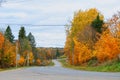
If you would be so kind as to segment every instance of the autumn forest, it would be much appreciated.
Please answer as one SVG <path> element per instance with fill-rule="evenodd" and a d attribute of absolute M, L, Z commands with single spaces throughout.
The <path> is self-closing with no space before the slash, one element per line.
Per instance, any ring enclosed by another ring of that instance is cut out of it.
<path fill-rule="evenodd" d="M 31 32 L 26 36 L 26 31 L 24 27 L 21 27 L 19 31 L 18 40 L 15 40 L 14 38 L 14 34 L 13 36 L 12 31 L 9 25 L 5 31 L 2 31 L 1 29 L 0 36 L 0 68 L 7 68 L 14 67 L 31 66 L 46 66 L 51 64 L 52 62 L 51 60 L 56 58 L 63 54 L 63 49 L 61 48 L 37 48 L 36 45 L 35 39 Z"/>

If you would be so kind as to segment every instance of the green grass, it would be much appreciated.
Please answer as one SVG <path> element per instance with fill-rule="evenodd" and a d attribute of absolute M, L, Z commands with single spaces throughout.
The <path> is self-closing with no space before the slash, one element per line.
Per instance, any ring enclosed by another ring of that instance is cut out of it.
<path fill-rule="evenodd" d="M 31 66 L 20 66 L 22 67 L 18 66 L 17 68 L 15 67 L 6 68 L 2 68 L 2 70 L 0 67 L 0 71 L 13 70 L 18 69 L 22 69 L 26 68 L 35 67 L 37 65 L 33 65 Z M 47 66 L 54 66 L 55 65 L 54 62 L 53 63 L 51 59 L 48 65 L 44 65 Z"/>
<path fill-rule="evenodd" d="M 71 65 L 65 62 L 67 61 L 63 60 L 59 60 L 62 64 L 63 67 L 68 68 L 79 70 L 91 71 L 104 72 L 120 72 L 120 62 L 116 61 L 111 62 L 107 62 L 98 66 L 93 66 L 95 67 L 91 66 L 86 65 L 88 66 L 77 66 Z"/>
<path fill-rule="evenodd" d="M 63 55 L 59 57 L 57 58 L 59 59 L 66 59 L 66 57 L 67 56 Z"/>
<path fill-rule="evenodd" d="M 22 69 L 27 68 L 34 67 L 36 66 L 23 66 L 21 67 L 16 67 L 18 68 L 14 67 L 6 68 L 0 69 L 0 71 L 13 70 L 18 69 Z"/>
<path fill-rule="evenodd" d="M 0 69 L 0 71 L 3 71 L 3 69 Z"/>
<path fill-rule="evenodd" d="M 55 65 L 54 62 L 50 61 L 49 65 L 47 66 L 54 66 Z"/>
<path fill-rule="evenodd" d="M 20 67 L 15 68 L 17 67 L 12 67 L 10 68 L 6 68 L 0 69 L 0 71 L 12 70 L 22 68 Z"/>

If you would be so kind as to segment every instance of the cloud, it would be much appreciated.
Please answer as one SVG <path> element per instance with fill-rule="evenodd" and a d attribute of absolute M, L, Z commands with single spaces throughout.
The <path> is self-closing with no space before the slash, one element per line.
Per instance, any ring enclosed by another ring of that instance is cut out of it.
<path fill-rule="evenodd" d="M 0 23 L 10 23 L 27 24 L 31 24 L 35 25 L 44 24 L 64 24 L 64 25 L 69 23 L 68 19 L 69 20 L 71 20 L 73 18 L 74 12 L 79 10 L 81 9 L 85 10 L 86 9 L 92 8 L 96 8 L 102 13 L 105 15 L 105 19 L 109 18 L 116 12 L 120 9 L 119 0 L 103 0 L 105 1 L 99 0 L 62 0 L 22 0 L 24 1 L 19 0 L 13 1 L 14 0 L 10 0 L 6 3 L 4 3 L 0 9 Z M 37 44 L 38 42 L 37 46 L 58 46 L 64 46 L 65 38 L 65 33 L 64 26 L 40 26 L 22 25 L 25 26 L 26 28 L 26 33 L 32 32 L 36 39 Z M 21 25 L 11 25 L 13 32 L 17 39 L 19 28 Z"/>
<path fill-rule="evenodd" d="M 76 0 L 75 1 L 69 0 L 64 0 L 58 1 L 54 0 L 50 1 L 52 0 L 44 0 L 46 1 L 41 0 L 37 1 L 39 0 L 35 0 L 33 1 L 26 1 L 21 3 L 17 3 L 13 1 L 10 4 L 9 2 L 3 5 L 4 9 L 10 10 L 9 11 L 9 13 L 6 13 L 9 15 L 10 12 L 15 12 L 13 13 L 17 12 L 20 13 L 24 12 L 24 13 L 29 16 L 25 16 L 22 18 L 18 18 L 18 21 L 16 22 L 23 23 L 20 21 L 24 20 L 28 23 L 35 23 L 33 24 L 39 23 L 37 24 L 41 23 L 45 23 L 47 22 L 51 23 L 55 22 L 55 20 L 57 20 L 57 23 L 64 23 L 64 24 L 68 22 L 66 20 L 70 18 L 71 19 L 72 15 L 73 17 L 74 12 L 80 9 L 86 9 L 95 7 L 103 13 L 104 13 L 106 18 L 110 17 L 113 12 L 112 13 L 114 6 L 115 8 L 118 4 L 118 7 L 120 7 L 118 3 L 118 0 L 106 0 L 103 2 L 104 1 L 92 0 L 87 1 L 89 0 L 80 1 Z M 108 14 L 107 12 L 109 11 L 110 13 Z M 8 18 L 12 18 L 10 17 L 12 16 L 8 17 Z M 15 16 L 18 14 L 16 13 L 17 14 L 13 16 Z M 7 12 L 6 10 L 5 13 Z M 52 19 L 56 19 L 54 20 Z"/>
<path fill-rule="evenodd" d="M 33 33 L 33 34 L 36 37 L 37 43 L 38 45 L 37 46 L 43 46 L 43 47 L 49 46 L 49 47 L 56 46 L 56 47 L 61 47 L 60 45 L 63 45 L 64 46 L 64 42 L 65 42 L 65 33 L 64 32 L 63 33 L 59 33 L 59 32 L 51 32 L 50 31 L 46 33 L 46 32 L 37 32 L 37 33 Z M 52 44 L 51 46 L 50 44 Z M 63 32 L 61 31 L 61 32 Z M 58 45 L 58 44 L 60 44 Z M 54 44 L 54 45 L 53 45 Z"/>
<path fill-rule="evenodd" d="M 3 12 L 5 13 L 0 13 L 0 18 L 7 19 L 22 19 L 27 17 L 27 14 L 23 12 L 10 13 L 9 13 Z"/>

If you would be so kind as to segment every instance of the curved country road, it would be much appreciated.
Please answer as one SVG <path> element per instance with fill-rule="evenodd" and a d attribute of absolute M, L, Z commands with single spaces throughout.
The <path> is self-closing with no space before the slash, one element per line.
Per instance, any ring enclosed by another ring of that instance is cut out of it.
<path fill-rule="evenodd" d="M 81 71 L 73 70 L 61 67 L 61 65 L 58 61 L 54 60 L 53 60 L 55 64 L 55 66 L 51 67 L 35 67 L 20 69 L 12 70 L 4 71 L 0 72 L 0 80 L 120 80 L 120 73 L 113 73 L 101 72 L 97 72 Z"/>

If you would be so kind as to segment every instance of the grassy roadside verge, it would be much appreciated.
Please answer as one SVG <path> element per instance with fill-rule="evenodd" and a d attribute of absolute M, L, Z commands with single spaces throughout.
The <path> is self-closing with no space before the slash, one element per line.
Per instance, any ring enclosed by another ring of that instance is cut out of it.
<path fill-rule="evenodd" d="M 0 73 L 1 71 L 7 71 L 7 70 L 25 69 L 25 68 L 30 68 L 30 67 L 38 67 L 38 66 L 33 65 L 33 66 L 23 66 L 23 67 L 18 67 L 16 68 L 17 67 L 5 68 L 5 69 L 0 69 Z M 52 62 L 52 59 L 48 65 L 45 66 L 54 66 L 55 65 L 54 62 Z M 40 67 L 40 66 L 39 67 Z"/>
<path fill-rule="evenodd" d="M 48 66 L 54 66 L 55 65 L 53 61 L 51 60 Z"/>
<path fill-rule="evenodd" d="M 63 67 L 72 69 L 79 70 L 91 71 L 104 72 L 120 72 L 120 62 L 115 62 L 112 64 L 108 64 L 110 65 L 106 64 L 102 65 L 93 67 L 94 66 L 74 66 L 67 63 L 66 62 L 66 61 L 61 59 L 61 60 L 58 61 L 61 62 L 61 63 Z"/>
<path fill-rule="evenodd" d="M 23 67 L 16 67 L 18 68 L 14 67 L 8 68 L 0 69 L 0 73 L 2 71 L 12 70 L 21 69 L 27 68 L 34 67 L 36 66 L 25 66 Z"/>
<path fill-rule="evenodd" d="M 3 69 L 0 69 L 0 71 L 3 71 Z"/>

